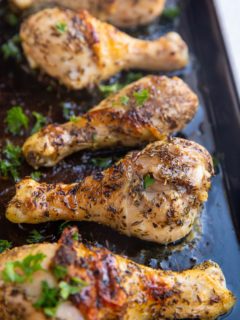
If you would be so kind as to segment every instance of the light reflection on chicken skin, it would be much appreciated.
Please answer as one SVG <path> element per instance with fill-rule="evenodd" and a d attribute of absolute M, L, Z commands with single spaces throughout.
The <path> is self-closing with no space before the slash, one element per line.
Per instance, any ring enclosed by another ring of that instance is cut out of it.
<path fill-rule="evenodd" d="M 140 25 L 149 23 L 161 14 L 165 4 L 165 0 L 118 0 L 46 0 L 11 0 L 11 4 L 16 8 L 20 10 L 25 10 L 29 9 L 38 10 L 47 6 L 52 6 L 56 5 L 71 9 L 77 11 L 83 9 L 87 10 L 96 17 L 102 20 L 107 21 L 117 26 L 123 27 L 127 27 Z"/>
<path fill-rule="evenodd" d="M 122 70 L 132 68 L 137 69 L 169 71 L 184 68 L 188 62 L 188 50 L 186 44 L 177 33 L 172 32 L 154 41 L 146 41 L 133 38 L 121 32 L 109 24 L 101 22 L 93 17 L 86 11 L 78 12 L 57 8 L 43 10 L 31 16 L 23 23 L 20 33 L 23 48 L 30 65 L 34 68 L 39 68 L 49 75 L 57 79 L 66 86 L 72 89 L 80 89 L 98 83 L 102 80 L 107 79 Z"/>
<path fill-rule="evenodd" d="M 60 281 L 70 282 L 74 278 L 84 282 L 86 286 L 77 293 L 70 295 L 68 301 L 60 302 L 56 310 L 56 316 L 50 319 L 73 320 L 115 320 L 120 319 L 124 320 L 181 319 L 193 319 L 212 320 L 225 313 L 231 309 L 235 302 L 234 296 L 226 287 L 224 276 L 218 265 L 210 261 L 201 264 L 192 269 L 179 272 L 156 270 L 140 265 L 112 253 L 105 249 L 91 246 L 86 246 L 74 240 L 76 233 L 76 228 L 66 229 L 58 244 L 40 244 L 24 246 L 10 250 L 0 256 L 0 274 L 8 262 L 21 261 L 29 255 L 44 254 L 45 258 L 42 264 L 44 270 L 36 272 L 33 276 L 33 281 L 21 284 L 7 283 L 2 280 L 0 275 L 0 320 L 46 320 L 50 318 L 45 316 L 43 310 L 34 308 L 34 304 L 39 298 L 41 291 L 41 285 L 44 280 L 52 287 L 57 287 Z M 66 272 L 61 280 L 57 280 L 53 271 L 56 266 L 63 268 Z"/>
<path fill-rule="evenodd" d="M 163 243 L 173 242 L 186 236 L 191 230 L 195 219 L 203 203 L 207 200 L 213 168 L 211 156 L 203 147 L 194 142 L 176 138 L 165 141 L 159 141 L 151 144 L 141 151 L 131 153 L 114 165 L 97 176 L 89 176 L 79 183 L 69 184 L 53 184 L 39 183 L 31 179 L 22 180 L 16 187 L 16 194 L 9 204 L 5 216 L 14 223 L 38 223 L 57 220 L 80 220 L 94 221 L 111 227 L 128 236 L 135 236 L 141 239 Z"/>
<path fill-rule="evenodd" d="M 96 149 L 113 147 L 119 145 L 131 147 L 161 139 L 168 134 L 181 130 L 193 117 L 197 111 L 198 103 L 198 98 L 182 80 L 176 77 L 171 79 L 166 77 L 152 76 L 148 76 L 124 88 L 116 94 L 111 96 L 103 101 L 97 106 L 84 115 L 70 122 L 60 125 L 50 125 L 35 134 L 27 139 L 23 146 L 23 153 L 29 164 L 36 168 L 43 166 L 53 166 L 65 157 L 75 152 L 86 149 Z M 145 91 L 146 97 L 145 101 L 140 105 L 136 98 L 136 94 L 140 94 Z"/>

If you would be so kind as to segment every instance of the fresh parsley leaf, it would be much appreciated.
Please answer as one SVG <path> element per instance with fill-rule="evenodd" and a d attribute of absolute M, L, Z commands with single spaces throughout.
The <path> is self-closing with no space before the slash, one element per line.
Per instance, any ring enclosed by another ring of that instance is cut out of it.
<path fill-rule="evenodd" d="M 23 261 L 7 262 L 5 266 L 5 267 L 2 272 L 2 277 L 5 282 L 19 283 L 23 283 L 27 281 L 31 281 L 34 273 L 40 270 L 42 270 L 42 268 L 41 264 L 45 257 L 46 257 L 43 253 L 39 253 L 34 255 L 29 255 L 22 260 Z"/>
<path fill-rule="evenodd" d="M 112 158 L 93 158 L 95 159 L 91 159 L 91 162 L 96 166 L 101 168 L 105 168 L 109 167 L 112 163 Z"/>
<path fill-rule="evenodd" d="M 22 129 L 27 129 L 29 124 L 29 120 L 25 113 L 24 112 L 21 106 L 14 106 L 7 111 L 7 117 L 6 115 L 5 122 L 7 123 L 8 131 L 13 134 L 16 135 L 16 134 L 20 134 Z"/>
<path fill-rule="evenodd" d="M 47 118 L 40 113 L 36 112 L 32 112 L 32 113 L 36 120 L 34 127 L 32 129 L 32 134 L 38 132 L 47 122 Z"/>
<path fill-rule="evenodd" d="M 8 249 L 12 247 L 12 243 L 6 240 L 0 240 L 0 253 L 1 253 Z"/>
<path fill-rule="evenodd" d="M 144 189 L 146 189 L 154 184 L 155 180 L 150 174 L 147 174 L 144 178 Z"/>
<path fill-rule="evenodd" d="M 60 291 L 60 295 L 62 299 L 66 300 L 68 299 L 70 295 L 78 293 L 78 292 L 82 289 L 78 286 L 71 285 L 64 281 L 62 281 L 59 283 Z"/>
<path fill-rule="evenodd" d="M 77 122 L 78 121 L 78 117 L 77 117 L 74 115 L 73 114 L 70 118 L 70 121 L 73 122 Z"/>
<path fill-rule="evenodd" d="M 13 27 L 17 25 L 19 21 L 18 22 L 18 17 L 13 13 L 9 12 L 5 17 L 6 20 L 9 25 L 13 26 Z"/>
<path fill-rule="evenodd" d="M 59 233 L 62 233 L 65 228 L 72 225 L 70 224 L 73 222 L 69 221 L 63 221 L 65 222 L 61 223 L 58 229 L 59 229 Z"/>
<path fill-rule="evenodd" d="M 64 22 L 58 22 L 56 25 L 56 27 L 57 31 L 61 33 L 65 33 L 67 30 L 67 24 Z"/>
<path fill-rule="evenodd" d="M 53 270 L 52 270 L 54 275 L 58 280 L 60 279 L 64 279 L 64 278 L 67 274 L 67 268 L 63 266 L 59 265 L 55 265 L 57 266 L 54 266 Z"/>
<path fill-rule="evenodd" d="M 52 317 L 55 316 L 56 312 L 59 302 L 59 292 L 58 288 L 50 287 L 48 283 L 46 281 L 42 281 L 42 289 L 40 298 L 37 301 L 34 305 L 35 308 L 39 309 L 43 309 L 44 313 L 48 316 Z"/>
<path fill-rule="evenodd" d="M 100 88 L 101 94 L 102 92 L 104 96 L 107 97 L 111 94 L 118 92 L 119 90 L 123 88 L 124 85 L 121 84 L 117 82 L 116 83 L 109 85 L 99 85 L 99 90 Z"/>
<path fill-rule="evenodd" d="M 39 171 L 36 171 L 31 173 L 31 178 L 36 181 L 39 181 L 43 174 L 43 173 Z"/>
<path fill-rule="evenodd" d="M 142 78 L 143 76 L 143 74 L 139 72 L 129 72 L 126 77 L 126 85 L 138 80 Z"/>
<path fill-rule="evenodd" d="M 121 96 L 120 98 L 120 102 L 124 105 L 126 106 L 127 105 L 129 101 L 129 97 L 127 96 Z"/>
<path fill-rule="evenodd" d="M 172 20 L 179 16 L 181 11 L 180 12 L 180 8 L 177 6 L 173 6 L 171 7 L 165 8 L 162 14 L 163 17 L 168 19 L 171 20 Z"/>
<path fill-rule="evenodd" d="M 44 240 L 44 236 L 37 230 L 35 229 L 31 231 L 28 238 L 27 239 L 27 243 L 39 243 L 43 241 Z"/>
<path fill-rule="evenodd" d="M 21 165 L 21 159 L 22 161 L 21 152 L 21 148 L 18 146 L 13 145 L 11 142 L 7 141 L 7 143 L 3 151 L 3 155 L 5 156 L 5 159 L 1 159 L 0 162 L 0 172 L 3 177 L 8 178 L 9 174 L 13 177 L 16 182 L 19 178 L 18 170 Z"/>
<path fill-rule="evenodd" d="M 74 239 L 72 240 L 78 241 L 79 240 L 79 236 L 78 232 L 75 232 L 72 237 Z"/>
<path fill-rule="evenodd" d="M 1 46 L 1 50 L 3 54 L 4 59 L 13 58 L 17 60 L 18 62 L 22 60 L 22 57 L 19 46 L 17 45 L 21 42 L 20 41 L 19 35 L 16 35 L 10 39 L 5 43 Z"/>
<path fill-rule="evenodd" d="M 147 89 L 143 89 L 139 91 L 133 93 L 133 95 L 135 98 L 138 105 L 141 106 L 149 99 L 149 91 Z"/>

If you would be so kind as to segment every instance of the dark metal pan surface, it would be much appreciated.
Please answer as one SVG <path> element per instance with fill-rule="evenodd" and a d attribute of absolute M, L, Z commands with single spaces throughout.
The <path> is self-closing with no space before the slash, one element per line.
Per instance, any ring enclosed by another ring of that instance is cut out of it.
<path fill-rule="evenodd" d="M 83 240 L 107 247 L 114 252 L 124 255 L 140 263 L 156 268 L 182 270 L 208 259 L 213 260 L 220 264 L 226 276 L 228 285 L 240 301 L 240 176 L 239 172 L 240 162 L 240 113 L 237 95 L 213 3 L 209 0 L 183 0 L 178 2 L 181 9 L 180 16 L 172 21 L 162 17 L 147 27 L 127 31 L 136 37 L 154 38 L 169 30 L 179 31 L 190 47 L 191 55 L 190 65 L 184 70 L 174 73 L 183 78 L 199 96 L 201 105 L 193 121 L 178 135 L 197 141 L 208 149 L 216 161 L 216 175 L 213 180 L 208 202 L 204 206 L 200 221 L 188 237 L 176 245 L 162 246 L 152 243 L 147 243 L 134 238 L 127 238 L 105 227 L 92 223 L 77 223 Z M 31 131 L 27 129 L 22 136 L 14 136 L 6 132 L 4 121 L 8 108 L 17 105 L 21 105 L 30 116 L 33 110 L 47 116 L 49 122 L 64 122 L 62 104 L 68 105 L 77 115 L 82 113 L 100 101 L 103 97 L 97 88 L 72 93 L 57 85 L 53 80 L 34 72 L 30 71 L 24 59 L 19 63 L 13 59 L 4 59 L 0 52 L 0 147 L 3 148 L 7 139 L 20 146 Z M 109 158 L 109 164 L 124 155 L 128 150 L 117 149 L 94 152 L 82 152 L 68 158 L 52 169 L 42 169 L 42 180 L 50 182 L 73 182 L 101 169 L 90 160 L 99 157 Z M 13 225 L 4 218 L 6 204 L 14 193 L 14 181 L 10 179 L 0 179 L 0 239 L 7 239 L 15 245 L 25 244 L 29 239 L 29 235 L 33 229 L 39 230 L 46 241 L 55 241 L 59 236 L 62 223 L 50 223 L 38 226 Z M 1 45 L 18 32 L 18 26 L 10 26 L 5 1 L 0 1 L 0 41 Z M 240 320 L 240 302 L 238 302 L 233 311 L 223 319 Z M 32 174 L 33 170 L 23 161 L 20 177 Z M 109 81 L 126 81 L 127 73 L 121 73 Z"/>

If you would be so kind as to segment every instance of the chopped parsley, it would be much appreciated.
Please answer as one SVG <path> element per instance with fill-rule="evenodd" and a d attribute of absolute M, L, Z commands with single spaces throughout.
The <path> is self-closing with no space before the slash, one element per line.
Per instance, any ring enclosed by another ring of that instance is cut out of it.
<path fill-rule="evenodd" d="M 155 180 L 150 174 L 147 174 L 144 178 L 144 184 L 143 182 L 144 186 L 144 189 L 146 189 L 154 184 Z"/>
<path fill-rule="evenodd" d="M 177 6 L 170 6 L 172 7 L 165 8 L 165 9 L 162 14 L 163 17 L 168 19 L 171 20 L 172 20 L 179 16 L 181 11 L 180 12 L 180 8 Z"/>
<path fill-rule="evenodd" d="M 107 97 L 111 94 L 118 92 L 119 90 L 123 88 L 124 85 L 121 84 L 117 82 L 116 83 L 109 85 L 99 85 L 99 90 L 100 88 L 101 94 L 102 92 L 104 96 Z"/>
<path fill-rule="evenodd" d="M 53 268 L 52 272 L 53 271 L 54 276 L 58 279 L 64 279 L 64 278 L 67 274 L 67 268 L 63 266 L 59 265 L 57 265 Z"/>
<path fill-rule="evenodd" d="M 20 39 L 19 35 L 16 35 L 14 36 L 1 46 L 1 50 L 3 54 L 4 59 L 13 58 L 17 60 L 18 62 L 21 61 L 22 57 L 20 49 L 18 45 L 20 43 Z"/>
<path fill-rule="evenodd" d="M 70 283 L 64 282 L 66 281 L 61 281 L 58 285 L 58 287 L 50 287 L 48 283 L 45 281 L 42 282 L 42 290 L 40 298 L 37 301 L 34 305 L 34 307 L 38 309 L 42 309 L 44 311 L 45 315 L 52 317 L 56 315 L 56 313 L 58 306 L 61 302 L 66 301 L 69 297 L 71 295 L 78 293 L 86 286 L 87 286 L 87 283 L 80 279 L 76 278 L 72 278 Z"/>
<path fill-rule="evenodd" d="M 93 158 L 95 159 L 91 159 L 92 164 L 93 164 L 98 167 L 102 168 L 106 168 L 110 166 L 112 163 L 112 158 Z"/>
<path fill-rule="evenodd" d="M 6 20 L 9 25 L 13 26 L 13 27 L 17 25 L 19 21 L 18 20 L 17 16 L 13 13 L 9 12 L 5 17 Z"/>
<path fill-rule="evenodd" d="M 45 314 L 46 315 L 50 317 L 54 317 L 56 313 L 57 308 L 59 303 L 59 292 L 58 288 L 50 287 L 48 283 L 46 281 L 42 281 L 42 289 L 40 298 L 37 301 L 34 305 L 35 308 L 39 309 L 43 309 L 43 310 Z"/>
<path fill-rule="evenodd" d="M 65 33 L 67 30 L 67 24 L 64 22 L 58 22 L 56 25 L 56 30 L 60 33 Z"/>
<path fill-rule="evenodd" d="M 29 236 L 26 241 L 31 244 L 34 243 L 39 243 L 43 241 L 44 241 L 44 236 L 37 230 L 35 229 L 31 231 L 29 235 Z"/>
<path fill-rule="evenodd" d="M 127 96 L 121 96 L 120 98 L 120 102 L 124 105 L 126 106 L 127 105 L 129 101 L 129 97 Z"/>
<path fill-rule="evenodd" d="M 139 91 L 133 93 L 133 95 L 138 105 L 141 106 L 149 99 L 149 91 L 147 89 L 143 89 Z"/>
<path fill-rule="evenodd" d="M 21 165 L 21 159 L 22 161 L 21 153 L 21 149 L 19 146 L 15 146 L 15 145 L 8 141 L 3 151 L 4 159 L 0 159 L 0 172 L 2 176 L 6 178 L 10 175 L 12 176 L 16 182 L 19 178 L 18 170 Z"/>
<path fill-rule="evenodd" d="M 6 240 L 0 240 L 0 253 L 2 253 L 6 250 L 12 247 L 12 243 Z"/>
<path fill-rule="evenodd" d="M 32 129 L 32 133 L 36 133 L 37 132 L 45 125 L 46 125 L 47 121 L 47 118 L 40 113 L 34 111 L 33 113 L 32 111 L 32 115 L 35 117 L 36 121 L 33 128 Z"/>
<path fill-rule="evenodd" d="M 138 80 L 142 78 L 143 76 L 143 74 L 139 72 L 129 72 L 126 77 L 126 85 Z"/>
<path fill-rule="evenodd" d="M 43 173 L 39 171 L 35 171 L 31 173 L 31 178 L 36 181 L 39 181 L 43 174 Z"/>
<path fill-rule="evenodd" d="M 72 115 L 69 120 L 72 122 L 77 122 L 79 118 L 77 117 L 78 116 Z"/>
<path fill-rule="evenodd" d="M 5 119 L 6 124 L 7 122 L 7 127 L 9 132 L 15 135 L 20 134 L 23 128 L 26 129 L 27 129 L 29 124 L 29 120 L 27 116 L 24 112 L 21 106 L 14 106 L 7 111 L 7 115 Z"/>
<path fill-rule="evenodd" d="M 41 264 L 46 256 L 42 253 L 38 253 L 38 254 L 26 256 L 22 261 L 7 262 L 2 272 L 2 277 L 5 282 L 16 283 L 23 283 L 27 281 L 31 281 L 34 273 L 40 270 L 43 270 Z"/>

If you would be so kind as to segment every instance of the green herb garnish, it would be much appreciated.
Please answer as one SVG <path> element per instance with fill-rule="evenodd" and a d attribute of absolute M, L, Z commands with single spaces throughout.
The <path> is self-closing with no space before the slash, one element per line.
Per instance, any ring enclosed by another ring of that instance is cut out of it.
<path fill-rule="evenodd" d="M 121 96 L 120 98 L 120 102 L 124 105 L 126 106 L 127 105 L 129 101 L 129 97 L 127 96 Z"/>
<path fill-rule="evenodd" d="M 21 61 L 22 57 L 20 50 L 18 46 L 19 42 L 20 44 L 20 39 L 19 35 L 16 35 L 10 39 L 5 43 L 1 46 L 1 50 L 3 54 L 4 59 L 13 58 L 17 60 L 18 62 Z"/>
<path fill-rule="evenodd" d="M 40 298 L 37 301 L 34 305 L 35 308 L 39 309 L 43 309 L 44 313 L 48 316 L 52 316 L 51 317 L 56 315 L 57 308 L 60 303 L 67 300 L 69 296 L 80 292 L 86 285 L 87 287 L 87 283 L 80 279 L 75 278 L 71 278 L 71 283 L 64 282 L 66 281 L 61 281 L 58 285 L 58 287 L 50 287 L 48 283 L 45 281 L 42 282 L 42 290 Z"/>
<path fill-rule="evenodd" d="M 150 174 L 147 174 L 144 178 L 144 189 L 146 189 L 154 184 L 155 180 Z"/>
<path fill-rule="evenodd" d="M 35 229 L 31 231 L 29 236 L 27 240 L 26 241 L 31 244 L 32 243 L 39 243 L 43 241 L 44 240 L 44 236 L 37 230 Z"/>
<path fill-rule="evenodd" d="M 41 253 L 40 253 L 33 255 L 29 255 L 22 260 L 23 261 L 7 262 L 5 266 L 5 267 L 2 272 L 2 277 L 5 282 L 18 283 L 23 283 L 27 281 L 31 281 L 34 273 L 40 270 L 42 270 L 42 268 L 41 264 L 46 256 Z"/>
<path fill-rule="evenodd" d="M 42 289 L 40 298 L 37 301 L 34 305 L 35 308 L 39 309 L 43 309 L 44 313 L 48 316 L 51 317 L 55 316 L 56 312 L 59 302 L 59 290 L 58 288 L 50 287 L 48 283 L 46 281 L 42 281 Z"/>
<path fill-rule="evenodd" d="M 0 253 L 2 253 L 6 250 L 12 247 L 12 243 L 6 240 L 0 240 Z"/>
<path fill-rule="evenodd" d="M 91 159 L 91 162 L 96 166 L 101 168 L 105 168 L 109 167 L 112 163 L 112 158 L 93 158 L 95 159 Z"/>
<path fill-rule="evenodd" d="M 133 93 L 134 98 L 135 98 L 138 105 L 141 106 L 149 99 L 149 91 L 147 89 L 143 89 L 139 91 Z"/>
<path fill-rule="evenodd" d="M 105 97 L 107 97 L 111 94 L 118 92 L 119 90 L 123 88 L 124 85 L 121 84 L 117 82 L 116 83 L 109 85 L 99 85 L 99 88 L 101 92 L 102 92 Z"/>
<path fill-rule="evenodd" d="M 64 278 L 67 274 L 67 268 L 63 266 L 59 265 L 58 265 L 54 267 L 52 271 L 53 271 L 54 276 L 58 279 L 64 279 Z"/>
<path fill-rule="evenodd" d="M 64 22 L 59 22 L 56 24 L 56 28 L 58 32 L 63 33 L 67 31 L 67 24 Z"/>
<path fill-rule="evenodd" d="M 165 8 L 165 9 L 162 14 L 163 17 L 168 19 L 171 20 L 172 20 L 179 16 L 181 11 L 180 12 L 180 8 L 177 6 L 173 6 L 171 7 Z"/>
<path fill-rule="evenodd" d="M 77 117 L 78 116 L 72 115 L 69 120 L 72 122 L 77 122 L 79 118 Z"/>
<path fill-rule="evenodd" d="M 17 25 L 19 21 L 18 22 L 18 17 L 13 13 L 8 13 L 5 18 L 8 24 L 14 27 L 15 26 Z"/>
<path fill-rule="evenodd" d="M 21 106 L 14 106 L 7 111 L 7 117 L 6 115 L 5 122 L 7 123 L 8 131 L 13 134 L 16 135 L 16 134 L 20 134 L 22 129 L 27 129 L 29 124 L 29 120 L 25 113 L 24 112 Z"/>
<path fill-rule="evenodd" d="M 143 76 L 143 74 L 139 72 L 129 72 L 126 77 L 126 81 L 125 83 L 126 85 L 138 80 L 142 78 Z"/>
<path fill-rule="evenodd" d="M 45 125 L 46 125 L 47 121 L 47 118 L 40 113 L 34 111 L 33 113 L 32 111 L 33 116 L 35 117 L 36 121 L 33 128 L 32 129 L 32 133 L 36 133 L 37 132 Z"/>
<path fill-rule="evenodd" d="M 35 171 L 31 173 L 31 178 L 36 181 L 39 181 L 43 174 L 43 173 L 39 171 Z"/>
<path fill-rule="evenodd" d="M 5 178 L 9 176 L 9 174 L 13 177 L 16 182 L 19 178 L 18 170 L 21 165 L 21 148 L 18 146 L 13 145 L 12 143 L 8 141 L 3 151 L 3 155 L 5 156 L 5 159 L 1 159 L 0 162 L 0 171 L 1 175 Z"/>

